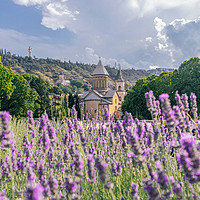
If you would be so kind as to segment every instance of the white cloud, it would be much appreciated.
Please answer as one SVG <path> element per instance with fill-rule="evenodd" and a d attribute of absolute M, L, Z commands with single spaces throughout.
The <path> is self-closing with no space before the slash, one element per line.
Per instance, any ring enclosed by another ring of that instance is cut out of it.
<path fill-rule="evenodd" d="M 162 32 L 166 26 L 166 24 L 167 23 L 163 22 L 163 20 L 157 17 L 154 19 L 155 28 L 157 32 L 157 36 L 158 40 L 165 42 L 166 42 L 167 38 L 166 37 Z"/>
<path fill-rule="evenodd" d="M 152 37 L 146 37 L 145 40 L 147 42 L 152 42 Z"/>
<path fill-rule="evenodd" d="M 118 60 L 114 58 L 110 58 L 102 57 L 103 56 L 96 54 L 98 53 L 95 53 L 94 49 L 87 47 L 86 49 L 85 47 L 85 52 L 81 57 L 82 62 L 86 63 L 90 63 L 97 64 L 99 60 L 99 58 L 101 59 L 103 64 L 106 65 L 110 65 L 108 66 L 114 67 L 115 65 L 115 63 L 117 63 L 121 65 L 122 69 L 133 68 L 133 67 L 134 66 L 129 63 L 124 59 L 122 59 Z M 77 60 L 78 58 L 78 57 L 81 58 L 77 55 Z"/>
<path fill-rule="evenodd" d="M 73 32 L 75 32 L 76 31 L 73 23 L 76 19 L 76 16 L 80 14 L 80 11 L 76 10 L 72 11 L 68 8 L 68 0 L 12 0 L 17 4 L 27 6 L 37 6 L 35 7 L 41 10 L 43 15 L 41 24 L 48 28 L 50 28 L 53 30 L 66 28 Z"/>
<path fill-rule="evenodd" d="M 26 6 L 37 5 L 41 5 L 45 3 L 50 2 L 50 0 L 12 0 L 17 4 Z"/>
<path fill-rule="evenodd" d="M 155 65 L 151 65 L 150 64 L 149 69 L 156 69 L 161 67 Z"/>
<path fill-rule="evenodd" d="M 176 8 L 182 9 L 191 8 L 195 9 L 195 8 L 199 3 L 199 1 L 197 0 L 189 0 L 191 1 L 185 0 L 129 0 L 129 4 L 135 12 L 136 10 L 137 12 L 139 17 L 143 17 L 148 14 L 156 13 L 171 9 L 178 9 Z"/>
<path fill-rule="evenodd" d="M 13 0 L 16 4 L 27 6 L 34 6 L 42 12 L 41 24 L 53 30 L 62 29 L 66 28 L 74 33 L 74 40 L 70 41 L 70 44 L 62 44 L 62 41 L 55 46 L 56 51 L 50 52 L 53 46 L 52 44 L 48 50 L 38 54 L 55 57 L 56 56 L 62 59 L 66 57 L 72 61 L 76 61 L 88 63 L 97 63 L 100 55 L 105 65 L 109 64 L 113 67 L 115 62 L 120 63 L 125 68 L 139 68 L 148 69 L 152 66 L 156 66 L 169 67 L 176 66 L 182 62 L 190 56 L 199 55 L 200 38 L 199 33 L 200 32 L 198 15 L 199 16 L 200 5 L 198 0 L 130 0 L 102 0 L 100 1 L 88 0 Z M 42 40 L 41 44 L 44 48 L 49 42 Z M 37 49 L 40 45 L 38 41 L 38 46 L 33 47 Z M 195 21 L 190 19 L 195 17 Z"/>
<path fill-rule="evenodd" d="M 180 19 L 176 19 L 171 22 L 167 24 L 161 19 L 157 18 L 154 20 L 155 24 L 155 28 L 157 32 L 156 38 L 157 40 L 154 39 L 155 50 L 161 53 L 168 55 L 169 59 L 169 65 L 171 62 L 171 66 L 177 67 L 179 66 L 181 62 L 192 57 L 199 56 L 200 54 L 200 34 L 199 36 L 200 28 L 200 17 L 197 18 L 192 20 Z"/>

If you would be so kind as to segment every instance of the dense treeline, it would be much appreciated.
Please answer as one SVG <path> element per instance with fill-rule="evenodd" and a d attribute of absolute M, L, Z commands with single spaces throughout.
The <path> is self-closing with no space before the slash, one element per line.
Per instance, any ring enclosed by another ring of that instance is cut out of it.
<path fill-rule="evenodd" d="M 68 95 L 64 94 L 64 92 L 57 86 L 53 86 L 49 81 L 44 79 L 40 76 L 36 76 L 28 74 L 19 75 L 13 71 L 13 70 L 3 66 L 3 65 L 0 59 L 0 110 L 4 110 L 8 111 L 12 115 L 14 115 L 18 117 L 22 117 L 27 116 L 27 111 L 32 110 L 34 114 L 34 117 L 39 117 L 42 113 L 46 112 L 49 116 L 54 117 L 66 117 L 68 114 L 68 104 L 72 104 L 77 107 L 79 104 L 79 99 L 77 94 L 71 98 L 72 103 L 68 101 Z M 61 100 L 58 102 L 54 102 L 50 97 L 50 95 L 59 95 Z"/>
<path fill-rule="evenodd" d="M 181 64 L 179 68 L 173 72 L 164 72 L 159 75 L 152 75 L 147 78 L 139 79 L 136 83 L 131 89 L 127 91 L 127 95 L 125 96 L 125 100 L 122 106 L 122 112 L 131 112 L 134 117 L 138 117 L 140 119 L 150 119 L 151 117 L 149 112 L 146 108 L 145 93 L 151 90 L 153 91 L 154 95 L 157 99 L 163 93 L 167 93 L 169 94 L 172 105 L 176 104 L 174 98 L 176 90 L 181 95 L 186 93 L 189 97 L 192 91 L 197 96 L 198 110 L 200 110 L 200 58 L 195 57 Z"/>

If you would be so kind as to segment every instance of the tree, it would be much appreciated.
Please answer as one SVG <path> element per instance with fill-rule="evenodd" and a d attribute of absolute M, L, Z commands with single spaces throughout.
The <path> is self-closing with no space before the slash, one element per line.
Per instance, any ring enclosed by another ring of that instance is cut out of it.
<path fill-rule="evenodd" d="M 2 102 L 2 109 L 8 111 L 11 115 L 20 116 L 27 116 L 27 111 L 30 110 L 34 111 L 35 109 L 35 103 L 38 97 L 38 95 L 36 91 L 30 87 L 29 83 L 28 82 L 23 76 L 16 74 L 14 74 L 12 82 L 15 87 L 15 88 L 10 98 L 8 99 L 4 99 Z"/>
<path fill-rule="evenodd" d="M 59 95 L 63 93 L 62 89 L 60 87 L 56 86 L 52 86 L 49 90 L 49 93 L 54 94 L 55 94 Z"/>
<path fill-rule="evenodd" d="M 1 102 L 4 100 L 8 100 L 11 96 L 15 88 L 15 86 L 14 86 L 12 81 L 14 78 L 14 72 L 12 70 L 5 67 L 3 65 L 1 61 L 1 56 L 0 58 L 0 109 L 1 107 Z"/>
<path fill-rule="evenodd" d="M 72 92 L 72 86 L 71 85 L 67 85 L 65 86 L 59 83 L 58 86 L 63 92 L 65 94 L 73 93 Z"/>
<path fill-rule="evenodd" d="M 84 85 L 82 80 L 77 79 L 73 79 L 72 81 L 71 79 L 71 85 L 73 86 L 77 86 L 75 87 L 80 88 Z"/>
<path fill-rule="evenodd" d="M 87 90 L 88 92 L 89 88 L 88 84 L 84 84 L 83 87 L 86 92 Z"/>
<path fill-rule="evenodd" d="M 179 68 L 173 72 L 172 81 L 172 91 L 171 100 L 174 104 L 174 97 L 176 89 L 178 91 L 180 95 L 186 93 L 189 97 L 192 91 L 197 96 L 197 100 L 198 112 L 200 111 L 200 59 L 196 57 L 195 57 L 193 58 L 192 58 L 187 61 L 183 62 Z"/>
<path fill-rule="evenodd" d="M 149 118 L 150 116 L 151 115 L 147 112 L 146 114 L 145 111 L 147 109 L 141 109 L 143 108 L 145 104 L 144 93 L 150 89 L 147 87 L 147 83 L 150 81 L 145 78 L 142 79 L 140 79 L 136 82 L 135 86 L 131 87 L 131 89 L 127 91 L 127 95 L 125 97 L 124 102 L 122 105 L 122 112 L 125 113 L 126 111 L 131 113 L 134 116 L 132 117 L 143 118 L 144 116 Z"/>
<path fill-rule="evenodd" d="M 74 101 L 74 95 L 73 97 L 72 93 L 70 93 L 68 99 L 68 106 L 71 110 L 75 102 Z"/>
<path fill-rule="evenodd" d="M 49 81 L 46 80 L 39 76 L 38 77 L 31 75 L 23 75 L 29 82 L 30 86 L 35 89 L 39 96 L 37 100 L 37 102 L 39 105 L 39 106 L 35 111 L 34 115 L 35 117 L 39 117 L 42 113 L 46 112 L 48 113 L 50 117 L 51 110 L 49 94 L 49 90 L 51 87 Z"/>
<path fill-rule="evenodd" d="M 56 117 L 62 118 L 66 118 L 68 115 L 68 95 L 64 95 L 64 96 L 61 101 L 61 103 L 57 111 L 58 112 L 58 116 Z"/>
<path fill-rule="evenodd" d="M 126 97 L 125 95 L 125 100 L 123 104 L 122 105 L 122 110 L 124 114 L 126 111 L 131 113 L 134 117 L 136 117 L 140 119 L 151 119 L 151 117 L 150 113 L 146 108 L 146 104 L 145 93 L 151 90 L 153 91 L 156 98 L 158 99 L 160 94 L 165 93 L 171 94 L 172 86 L 172 72 L 164 72 L 159 75 L 152 75 L 147 78 L 139 79 L 133 87 L 129 90 L 128 91 Z"/>
<path fill-rule="evenodd" d="M 75 108 L 77 112 L 77 118 L 80 119 L 81 119 L 81 115 L 80 104 L 80 99 L 78 95 L 79 94 L 75 94 L 74 98 L 75 100 Z"/>

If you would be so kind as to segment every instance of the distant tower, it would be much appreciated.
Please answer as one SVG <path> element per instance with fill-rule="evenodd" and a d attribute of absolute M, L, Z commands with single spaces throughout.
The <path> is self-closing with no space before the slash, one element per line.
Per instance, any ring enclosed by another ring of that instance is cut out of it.
<path fill-rule="evenodd" d="M 123 102 L 124 100 L 124 96 L 126 95 L 125 86 L 125 82 L 122 76 L 122 73 L 120 63 L 119 65 L 119 69 L 116 77 L 115 78 L 115 89 L 117 92 L 119 96 L 121 101 Z"/>
<path fill-rule="evenodd" d="M 29 57 L 32 58 L 32 49 L 29 45 L 28 52 L 29 50 Z"/>

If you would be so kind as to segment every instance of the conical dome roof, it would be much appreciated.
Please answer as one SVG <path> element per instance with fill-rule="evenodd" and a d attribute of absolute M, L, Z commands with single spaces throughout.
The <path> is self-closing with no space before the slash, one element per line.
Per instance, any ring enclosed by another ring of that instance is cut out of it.
<path fill-rule="evenodd" d="M 124 80 L 122 76 L 121 65 L 119 63 L 119 68 L 116 78 L 115 76 L 115 80 L 121 81 L 125 81 Z"/>
<path fill-rule="evenodd" d="M 103 65 L 100 59 L 95 69 L 92 74 L 93 75 L 109 75 L 107 71 Z"/>

